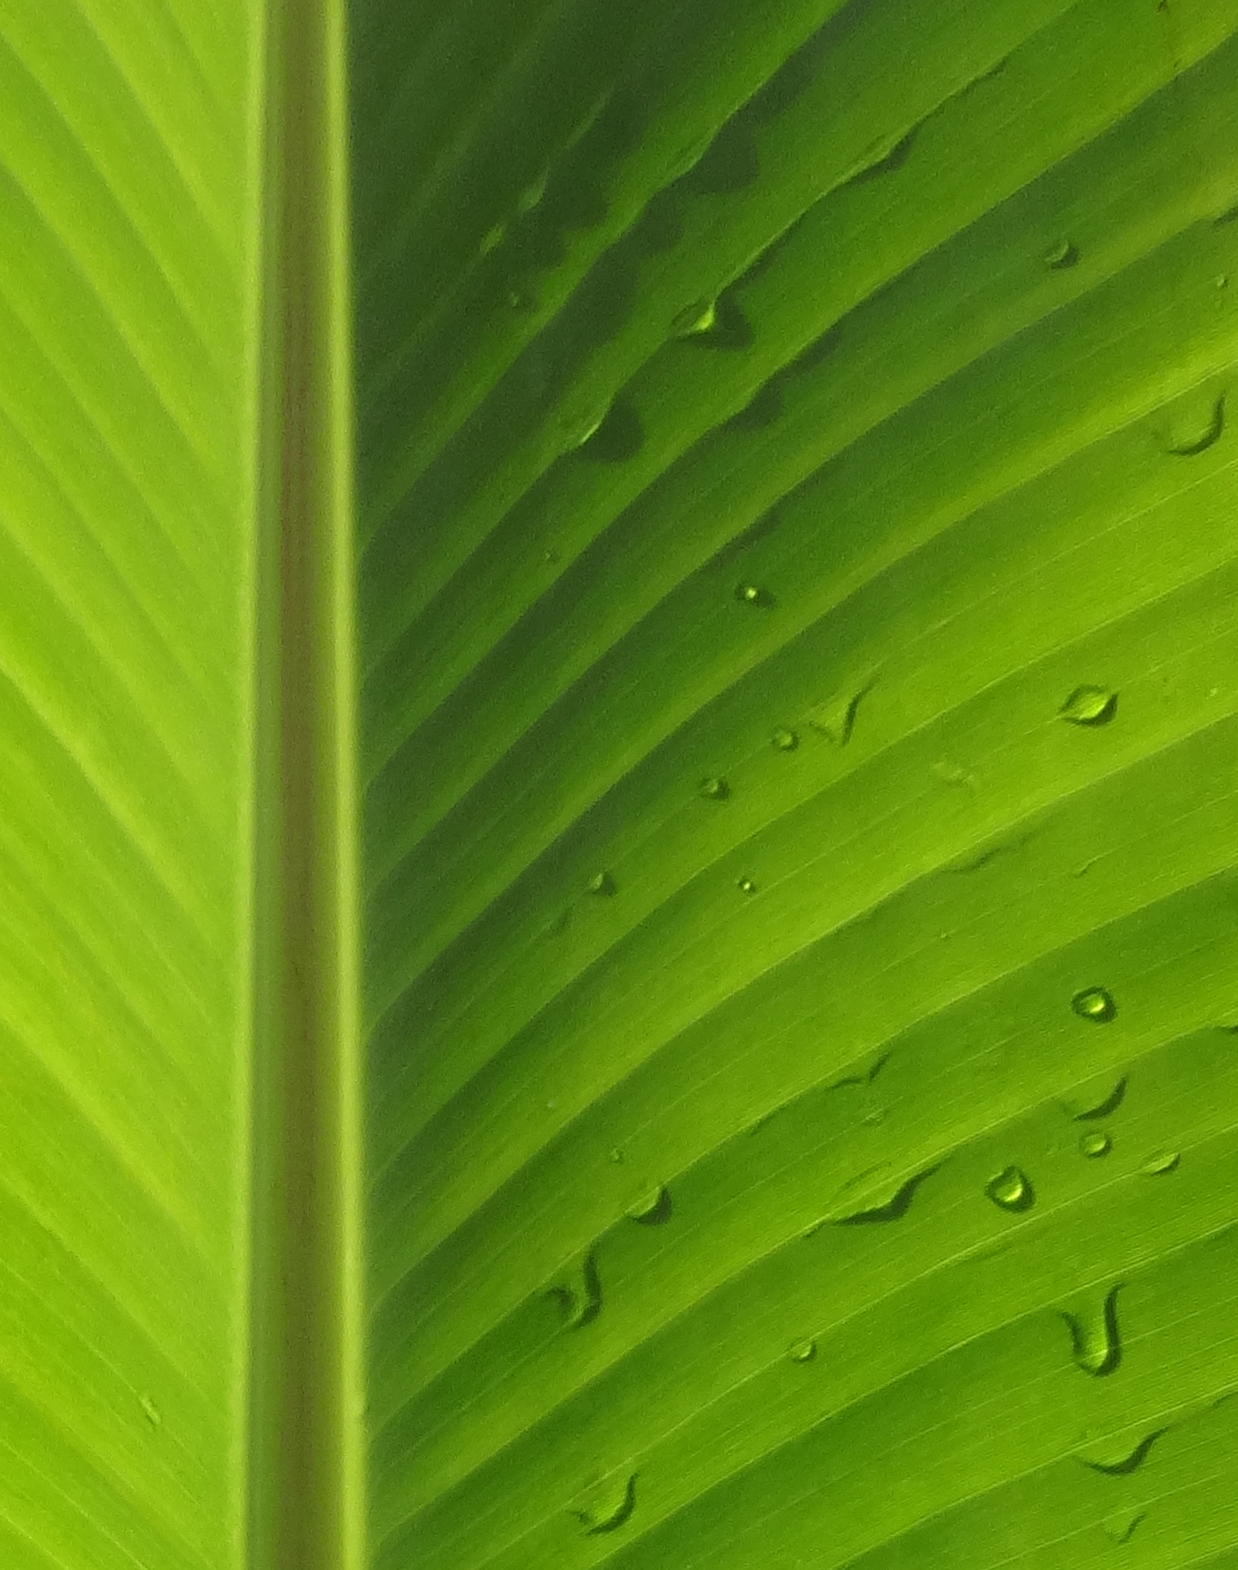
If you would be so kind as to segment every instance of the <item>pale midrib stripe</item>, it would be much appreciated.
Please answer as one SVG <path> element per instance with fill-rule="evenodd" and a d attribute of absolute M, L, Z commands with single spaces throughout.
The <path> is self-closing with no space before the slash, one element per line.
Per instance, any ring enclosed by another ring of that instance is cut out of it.
<path fill-rule="evenodd" d="M 944 1349 L 912 1370 L 896 1375 L 833 1410 L 817 1421 L 767 1447 L 748 1459 L 736 1470 L 725 1474 L 710 1486 L 710 1490 L 731 1485 L 738 1479 L 761 1464 L 769 1456 L 788 1445 L 795 1443 L 806 1434 L 829 1425 L 856 1407 L 861 1406 L 958 1351 L 960 1347 L 988 1338 L 1023 1320 L 1038 1317 L 1044 1313 L 1047 1303 L 1039 1305 L 1025 1314 L 1016 1315 Z M 829 1327 L 818 1330 L 818 1337 L 836 1331 L 872 1312 L 873 1308 L 895 1300 L 909 1290 L 946 1272 L 958 1264 L 991 1248 L 992 1240 L 983 1242 L 935 1261 L 930 1268 L 902 1281 L 893 1289 L 867 1302 Z M 1234 1229 L 1236 1222 L 1226 1222 L 1207 1233 L 1199 1234 L 1173 1248 L 1148 1255 L 1140 1264 L 1130 1267 L 1135 1270 L 1169 1259 L 1181 1257 Z M 736 1390 L 760 1376 L 777 1363 L 777 1358 L 712 1397 L 707 1403 L 695 1409 L 691 1415 L 657 1437 L 646 1449 L 663 1443 L 679 1429 L 686 1427 L 697 1419 L 702 1412 L 724 1400 Z M 626 1549 L 676 1516 L 702 1496 L 699 1492 L 671 1511 L 634 1538 L 628 1540 L 621 1548 Z M 1047 1218 L 1055 1214 L 1068 1214 L 1072 1209 L 1090 1204 L 1097 1191 L 1093 1191 L 1042 1213 Z M 402 1521 L 388 1533 L 386 1541 L 431 1506 L 432 1501 Z M 494 1558 L 513 1546 L 515 1542 L 506 1542 L 484 1560 L 477 1561 L 475 1570 L 480 1570 Z M 1112 1179 L 1104 1186 L 1114 1188 L 1138 1181 L 1139 1173 L 1131 1173 L 1122 1178 Z M 1081 1281 L 1079 1290 L 1098 1285 L 1111 1277 L 1107 1274 Z M 544 1516 L 538 1525 L 521 1536 L 531 1535 L 550 1518 Z M 791 1500 L 780 1505 L 779 1510 L 793 1507 L 799 1500 Z M 675 1317 L 681 1318 L 696 1306 L 695 1302 Z M 638 1452 L 629 1459 L 635 1463 L 644 1452 Z M 944 1154 L 947 1158 L 955 1147 L 947 1147 Z M 864 1464 L 871 1464 L 871 1458 L 866 1458 Z M 1032 1226 L 1033 1222 L 1024 1222 L 1024 1226 Z M 587 1383 L 595 1383 L 597 1375 Z M 1223 1139 L 1223 1133 L 1214 1138 Z"/>
<path fill-rule="evenodd" d="M 558 1140 L 604 1095 L 611 1096 L 653 1060 L 670 1049 L 674 1042 L 718 1009 L 729 1007 L 778 969 L 815 948 L 841 930 L 852 925 L 937 875 L 959 855 L 954 849 L 944 860 L 897 884 L 873 902 L 855 910 L 827 930 L 757 971 L 736 991 L 715 1002 L 704 1014 L 697 1014 L 683 1023 L 673 1036 L 661 1042 L 616 1079 L 598 1088 L 582 1110 L 554 1131 Z M 984 835 L 979 843 L 986 842 L 1061 806 L 1063 802 L 1080 799 L 1096 789 L 1108 786 L 1155 758 L 1164 759 L 1208 727 L 1198 727 L 1163 747 L 1142 753 L 1121 767 L 1100 775 L 1065 796 L 1059 795 L 1030 808 L 1023 815 Z M 460 1226 L 493 1200 L 498 1193 L 543 1150 L 544 1144 L 506 1175 L 457 1222 L 407 1264 L 390 1285 L 372 1299 L 371 1315 L 378 1314 L 391 1294 L 458 1231 Z M 1114 920 L 1130 920 L 1142 910 L 1154 909 L 1169 899 L 1204 884 L 1221 874 L 1215 870 L 1141 905 L 1132 905 L 1119 917 L 1111 918 L 1101 926 L 1112 925 Z M 1010 979 L 1033 961 L 1029 960 L 1011 970 L 989 975 L 981 990 L 988 990 Z M 417 1187 L 404 1196 L 402 1208 L 407 1209 L 420 1191 L 440 1175 L 437 1168 Z M 519 1084 L 495 1114 L 505 1114 L 522 1093 Z M 1233 723 L 1233 713 L 1212 723 L 1221 726 Z M 371 1184 L 371 1193 L 379 1186 L 385 1173 L 378 1174 Z M 399 1151 L 393 1161 L 415 1144 L 415 1136 Z M 462 1142 L 453 1150 L 451 1159 L 459 1161 Z M 474 1126 L 469 1130 L 472 1137 L 486 1134 Z M 432 1305 L 430 1313 L 441 1311 L 441 1300 Z M 679 955 L 671 955 L 666 961 L 668 967 L 675 963 Z M 752 1050 L 764 1051 L 768 1037 Z M 467 1096 L 468 1082 L 457 1094 Z M 871 1056 L 872 1044 L 865 1049 L 864 1058 Z M 733 1069 L 737 1059 L 730 1059 L 726 1068 Z M 466 1279 L 457 1290 L 465 1291 L 469 1283 Z M 623 1005 L 617 1003 L 607 1012 L 613 1013 Z M 814 1081 L 811 1089 L 829 1081 Z M 837 1068 L 831 1068 L 830 1077 L 836 1077 Z M 1068 941 L 1077 942 L 1081 933 Z M 951 1007 L 961 999 L 954 998 Z"/>
<path fill-rule="evenodd" d="M 639 1342 L 634 1342 L 550 1407 L 536 1421 L 545 1423 L 562 1407 L 579 1398 L 584 1390 L 612 1373 L 640 1346 L 696 1312 L 703 1302 L 741 1282 L 744 1277 L 800 1241 L 804 1230 L 798 1227 L 772 1247 L 745 1258 L 726 1275 L 711 1283 L 706 1291 L 687 1301 Z M 1023 1106 L 1004 1117 L 966 1134 L 961 1141 L 947 1144 L 906 1167 L 906 1176 L 932 1163 L 942 1164 L 962 1148 L 981 1141 L 1054 1101 L 1061 1091 Z M 416 1389 L 388 1413 L 375 1431 L 378 1438 L 449 1371 L 458 1368 L 482 1340 L 502 1327 L 519 1310 L 518 1306 L 506 1312 L 469 1346 L 451 1358 L 430 1381 Z M 517 1364 L 505 1366 L 498 1377 L 476 1392 L 470 1401 L 453 1410 L 451 1418 L 443 1420 L 436 1428 L 419 1431 L 418 1441 L 429 1440 L 446 1431 L 468 1412 L 470 1406 L 499 1388 L 526 1362 L 538 1353 L 534 1352 Z M 459 1486 L 479 1468 L 507 1449 L 514 1440 L 506 1442 L 492 1451 L 469 1472 L 464 1473 L 426 1500 L 408 1519 L 431 1507 L 438 1499 Z M 731 1198 L 727 1204 L 739 1205 L 753 1188 L 773 1182 L 804 1160 L 810 1151 L 800 1148 L 793 1160 L 763 1174 L 759 1182 Z M 1141 1052 L 1123 1057 L 1123 1065 L 1136 1065 L 1162 1052 L 1184 1038 L 1181 1033 L 1150 1043 Z M 709 1150 L 694 1158 L 690 1168 L 669 1174 L 667 1187 L 671 1187 L 689 1171 L 713 1159 L 735 1135 L 724 1136 Z M 781 1103 L 763 1116 L 773 1116 L 829 1082 L 823 1078 L 812 1087 Z M 1048 1217 L 1082 1203 L 1091 1196 L 1081 1196 L 1037 1212 L 1039 1216 Z M 976 1059 L 1008 1047 L 1018 1037 L 1009 1037 L 976 1054 Z M 898 1187 L 900 1173 L 885 1173 L 881 1187 L 882 1192 Z M 1209 1135 L 1209 1140 L 1220 1140 L 1238 1129 L 1237 1121 Z M 926 1272 L 900 1284 L 889 1296 L 895 1295 L 933 1273 Z M 988 1243 L 964 1251 L 943 1263 L 947 1264 L 988 1247 Z M 841 1066 L 842 1071 L 863 1064 L 871 1055 L 867 1050 L 861 1057 Z M 527 1230 L 534 1231 L 543 1217 L 540 1213 L 529 1222 Z M 743 1383 L 774 1365 L 775 1359 L 754 1374 L 745 1377 Z M 559 1272 L 574 1258 L 573 1253 L 560 1262 Z M 414 1448 L 405 1454 L 411 1462 L 416 1456 L 418 1449 Z M 717 1400 L 737 1388 L 737 1384 L 727 1387 Z M 1111 1179 L 1110 1185 L 1127 1181 L 1127 1177 Z M 700 1231 L 708 1222 L 704 1221 L 688 1232 Z M 610 1287 L 622 1286 L 623 1277 Z M 846 1324 L 851 1316 L 846 1316 L 839 1324 Z M 812 1149 L 825 1149 L 823 1142 Z M 819 1336 L 827 1330 L 817 1330 Z"/>

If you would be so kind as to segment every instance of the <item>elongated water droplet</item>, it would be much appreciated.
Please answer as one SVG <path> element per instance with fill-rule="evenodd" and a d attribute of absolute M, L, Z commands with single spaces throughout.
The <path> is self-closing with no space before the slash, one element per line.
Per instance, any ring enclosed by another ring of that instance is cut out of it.
<path fill-rule="evenodd" d="M 827 700 L 810 711 L 806 717 L 810 727 L 824 735 L 837 746 L 845 746 L 851 737 L 857 712 L 861 702 L 874 685 L 876 678 L 874 674 L 857 688 Z"/>
<path fill-rule="evenodd" d="M 612 875 L 607 871 L 600 871 L 590 878 L 587 885 L 588 892 L 600 896 L 612 896 L 615 892 L 615 885 Z"/>
<path fill-rule="evenodd" d="M 788 1350 L 788 1355 L 791 1360 L 798 1363 L 806 1363 L 813 1360 L 816 1354 L 816 1343 L 814 1338 L 804 1338 L 793 1343 Z"/>
<path fill-rule="evenodd" d="M 1059 711 L 1061 717 L 1071 723 L 1083 726 L 1099 726 L 1107 723 L 1114 717 L 1117 707 L 1117 693 L 1109 689 L 1093 685 L 1082 685 L 1075 688 L 1066 699 Z"/>
<path fill-rule="evenodd" d="M 987 1184 L 985 1191 L 988 1196 L 999 1208 L 1017 1212 L 1029 1209 L 1034 1204 L 1034 1193 L 1030 1181 L 1018 1167 L 1008 1166 Z"/>
<path fill-rule="evenodd" d="M 1073 266 L 1078 259 L 1078 251 L 1071 241 L 1063 238 L 1047 250 L 1044 257 L 1045 265 L 1052 270 L 1062 270 Z"/>
<path fill-rule="evenodd" d="M 1080 1152 L 1086 1157 L 1095 1159 L 1107 1155 L 1113 1146 L 1111 1140 L 1107 1133 L 1100 1130 L 1095 1130 L 1084 1134 L 1080 1139 L 1079 1146 Z"/>
<path fill-rule="evenodd" d="M 602 1294 L 595 1256 L 591 1250 L 581 1261 L 570 1283 L 556 1285 L 551 1292 L 558 1302 L 564 1327 L 571 1330 L 577 1330 L 590 1323 L 597 1315 L 602 1305 Z"/>
<path fill-rule="evenodd" d="M 755 894 L 757 891 L 757 885 L 753 879 L 745 876 L 738 880 L 737 886 L 741 892 L 747 895 Z"/>
<path fill-rule="evenodd" d="M 1180 1161 L 1180 1154 L 1175 1151 L 1161 1151 L 1149 1156 L 1140 1167 L 1140 1172 L 1145 1175 L 1154 1176 L 1166 1175 L 1176 1170 Z"/>
<path fill-rule="evenodd" d="M 1077 992 L 1071 1000 L 1072 1009 L 1079 1017 L 1094 1023 L 1105 1023 L 1111 1021 L 1116 1015 L 1117 1010 L 1113 996 L 1103 987 L 1090 987 Z"/>
<path fill-rule="evenodd" d="M 711 776 L 703 780 L 699 787 L 700 794 L 707 799 L 715 801 L 721 801 L 727 799 L 730 794 L 729 786 L 725 780 L 719 777 Z"/>
<path fill-rule="evenodd" d="M 1108 1116 L 1115 1112 L 1124 1100 L 1127 1083 L 1126 1076 L 1122 1075 L 1116 1082 L 1111 1090 L 1100 1100 L 1079 1110 L 1075 1110 L 1072 1115 L 1076 1121 L 1090 1121 Z"/>
<path fill-rule="evenodd" d="M 1121 1282 L 1108 1292 L 1098 1314 L 1079 1315 L 1063 1311 L 1062 1316 L 1070 1330 L 1074 1360 L 1081 1370 L 1095 1377 L 1106 1376 L 1117 1369 L 1121 1360 L 1121 1343 L 1116 1311 L 1116 1299 L 1121 1287 Z"/>
<path fill-rule="evenodd" d="M 1190 399 L 1175 414 L 1166 434 L 1165 449 L 1169 454 L 1185 457 L 1194 456 L 1210 448 L 1223 434 L 1225 419 L 1225 401 L 1223 396 Z"/>
<path fill-rule="evenodd" d="M 1139 1506 L 1118 1511 L 1106 1517 L 1103 1523 L 1103 1529 L 1108 1537 L 1116 1544 L 1126 1544 L 1139 1524 L 1145 1517 L 1147 1511 Z"/>
<path fill-rule="evenodd" d="M 1128 1445 L 1118 1453 L 1097 1457 L 1079 1456 L 1082 1463 L 1091 1469 L 1112 1476 L 1123 1476 L 1132 1474 L 1142 1465 L 1154 1444 L 1168 1429 L 1167 1424 L 1145 1435 L 1132 1445 Z"/>
<path fill-rule="evenodd" d="M 770 608 L 773 604 L 773 597 L 766 589 L 751 583 L 740 583 L 735 590 L 735 597 L 740 603 L 757 608 Z"/>
<path fill-rule="evenodd" d="M 658 1225 L 668 1221 L 672 1212 L 672 1203 L 670 1194 L 665 1185 L 659 1184 L 649 1189 L 626 1209 L 626 1216 L 642 1224 L 649 1225 Z"/>
<path fill-rule="evenodd" d="M 939 1164 L 935 1164 L 902 1183 L 889 1199 L 877 1205 L 835 1217 L 835 1224 L 844 1225 L 879 1224 L 899 1220 L 907 1213 L 917 1190 L 926 1179 L 938 1170 Z"/>
<path fill-rule="evenodd" d="M 773 734 L 771 741 L 776 750 L 787 751 L 795 750 L 798 745 L 798 736 L 795 731 L 787 728 L 779 728 Z"/>
<path fill-rule="evenodd" d="M 678 337 L 688 337 L 709 332 L 714 328 L 717 318 L 716 302 L 712 300 L 694 302 L 678 313 L 672 321 L 672 334 Z"/>
<path fill-rule="evenodd" d="M 156 1405 L 151 1397 L 144 1393 L 138 1398 L 144 1414 L 152 1427 L 159 1428 L 162 1423 L 162 1417 Z"/>
<path fill-rule="evenodd" d="M 585 1535 L 596 1535 L 616 1530 L 628 1520 L 634 1510 L 636 1499 L 635 1487 L 637 1474 L 633 1473 L 620 1485 L 598 1491 L 595 1501 L 585 1508 L 572 1511 L 584 1526 Z"/>

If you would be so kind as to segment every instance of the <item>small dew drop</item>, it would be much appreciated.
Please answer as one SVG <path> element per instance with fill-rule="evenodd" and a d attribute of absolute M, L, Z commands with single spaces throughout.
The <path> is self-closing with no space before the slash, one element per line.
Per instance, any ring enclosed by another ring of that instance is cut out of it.
<path fill-rule="evenodd" d="M 759 586 L 749 583 L 740 583 L 735 590 L 735 597 L 742 604 L 759 608 L 770 608 L 773 603 L 773 596 L 766 590 Z"/>
<path fill-rule="evenodd" d="M 609 1159 L 612 1163 L 621 1164 L 624 1160 L 624 1154 L 621 1148 L 615 1146 L 609 1153 Z"/>
<path fill-rule="evenodd" d="M 1073 690 L 1059 709 L 1059 716 L 1073 724 L 1084 726 L 1098 726 L 1106 724 L 1115 716 L 1117 705 L 1117 694 L 1109 689 L 1092 685 L 1081 685 Z"/>
<path fill-rule="evenodd" d="M 612 1488 L 599 1494 L 597 1502 L 584 1509 L 577 1509 L 572 1512 L 582 1524 L 586 1535 L 596 1535 L 613 1531 L 622 1526 L 630 1517 L 635 1506 L 635 1490 L 636 1474 L 631 1474 L 619 1489 Z"/>
<path fill-rule="evenodd" d="M 706 778 L 700 783 L 699 792 L 702 797 L 715 801 L 722 801 L 727 799 L 731 793 L 726 780 L 720 777 L 712 776 Z"/>
<path fill-rule="evenodd" d="M 672 1210 L 672 1203 L 669 1191 L 664 1185 L 659 1184 L 649 1189 L 627 1208 L 625 1213 L 627 1217 L 644 1225 L 659 1225 L 669 1220 Z"/>
<path fill-rule="evenodd" d="M 151 1426 L 157 1428 L 162 1426 L 162 1417 L 152 1398 L 147 1394 L 141 1394 L 139 1401 L 143 1412 Z"/>
<path fill-rule="evenodd" d="M 794 1362 L 802 1364 L 812 1361 L 815 1357 L 817 1349 L 815 1339 L 811 1338 L 805 1338 L 795 1342 L 788 1348 L 788 1356 Z"/>
<path fill-rule="evenodd" d="M 1078 251 L 1074 244 L 1068 239 L 1062 239 L 1047 250 L 1044 256 L 1045 265 L 1052 270 L 1062 270 L 1072 266 L 1078 261 Z"/>
<path fill-rule="evenodd" d="M 1131 1508 L 1116 1512 L 1105 1518 L 1102 1524 L 1105 1534 L 1116 1544 L 1121 1545 L 1126 1543 L 1147 1513 L 1143 1508 Z"/>
<path fill-rule="evenodd" d="M 1079 1142 L 1080 1153 L 1086 1157 L 1093 1159 L 1102 1157 L 1108 1154 L 1113 1146 L 1111 1140 L 1107 1133 L 1100 1130 L 1093 1130 L 1083 1135 Z"/>
<path fill-rule="evenodd" d="M 1008 1166 L 988 1183 L 985 1190 L 988 1197 L 1001 1209 L 1017 1212 L 1029 1209 L 1034 1204 L 1034 1193 L 1030 1181 L 1018 1167 Z"/>
<path fill-rule="evenodd" d="M 737 886 L 742 894 L 751 895 L 757 893 L 757 886 L 754 880 L 749 877 L 744 877 L 738 880 Z"/>
<path fill-rule="evenodd" d="M 1218 291 L 1223 290 L 1228 286 L 1229 280 L 1228 275 L 1224 274 L 1220 274 L 1215 278 L 1214 283 L 1215 287 Z"/>
<path fill-rule="evenodd" d="M 608 871 L 599 871 L 590 878 L 587 884 L 587 892 L 599 896 L 610 896 L 615 893 L 616 887 L 613 877 Z"/>
<path fill-rule="evenodd" d="M 1078 1017 L 1094 1023 L 1108 1023 L 1116 1016 L 1117 1008 L 1112 995 L 1103 987 L 1090 987 L 1077 992 L 1071 1000 L 1071 1007 Z"/>
<path fill-rule="evenodd" d="M 787 728 L 779 728 L 773 734 L 771 738 L 772 745 L 778 750 L 784 751 L 793 751 L 798 747 L 799 737 L 795 731 Z"/>
<path fill-rule="evenodd" d="M 1176 1170 L 1180 1162 L 1180 1154 L 1175 1151 L 1161 1151 L 1149 1156 L 1140 1167 L 1140 1172 L 1145 1175 L 1152 1176 L 1166 1175 Z"/>
<path fill-rule="evenodd" d="M 594 1254 L 590 1251 L 579 1264 L 570 1283 L 554 1287 L 551 1294 L 558 1301 L 564 1328 L 576 1331 L 591 1323 L 597 1316 L 602 1306 L 602 1290 Z"/>
<path fill-rule="evenodd" d="M 1225 401 L 1223 396 L 1191 399 L 1177 412 L 1166 432 L 1164 443 L 1166 452 L 1172 455 L 1185 457 L 1194 456 L 1210 448 L 1223 434 L 1225 419 Z"/>

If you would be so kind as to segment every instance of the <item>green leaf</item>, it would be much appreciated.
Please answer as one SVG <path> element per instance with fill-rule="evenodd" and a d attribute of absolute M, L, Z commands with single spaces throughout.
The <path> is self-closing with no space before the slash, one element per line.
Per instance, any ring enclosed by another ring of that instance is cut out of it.
<path fill-rule="evenodd" d="M 743 1570 L 1236 1565 L 1238 1147 L 1238 0 L 453 0 L 0 1 L 0 1118 L 0 1559 L 22 1570 Z"/>

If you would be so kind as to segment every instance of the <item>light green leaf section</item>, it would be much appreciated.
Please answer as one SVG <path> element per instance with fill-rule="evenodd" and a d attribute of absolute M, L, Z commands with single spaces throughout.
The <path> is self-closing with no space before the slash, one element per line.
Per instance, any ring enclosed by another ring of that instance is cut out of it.
<path fill-rule="evenodd" d="M 256 176 L 261 7 L 246 0 L 4 0 L 0 5 L 0 917 L 0 1562 L 14 1570 L 196 1570 L 240 1564 L 243 1543 L 247 1261 L 249 846 L 257 241 Z"/>
<path fill-rule="evenodd" d="M 750 1570 L 1238 1565 L 1238 1165 L 1238 7 L 1229 0 L 738 2 L 405 7 L 373 1 L 353 7 L 354 190 L 369 1042 L 371 1543 L 380 1570 Z"/>

